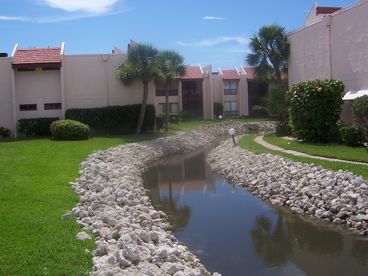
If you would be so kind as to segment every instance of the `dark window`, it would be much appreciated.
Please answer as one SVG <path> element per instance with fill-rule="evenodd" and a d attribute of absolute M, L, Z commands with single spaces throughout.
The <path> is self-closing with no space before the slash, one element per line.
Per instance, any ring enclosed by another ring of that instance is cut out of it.
<path fill-rule="evenodd" d="M 236 95 L 237 93 L 237 81 L 235 80 L 224 80 L 224 94 L 227 95 Z"/>
<path fill-rule="evenodd" d="M 178 96 L 178 82 L 175 81 L 170 85 L 169 90 L 169 96 Z M 165 91 L 164 84 L 160 83 L 158 84 L 156 84 L 156 96 L 165 96 Z"/>
<path fill-rule="evenodd" d="M 238 116 L 238 102 L 236 101 L 225 101 L 224 104 L 224 113 L 225 117 L 231 117 Z"/>
<path fill-rule="evenodd" d="M 33 68 L 18 68 L 17 71 L 20 72 L 34 71 L 37 69 Z"/>
<path fill-rule="evenodd" d="M 47 110 L 58 110 L 62 109 L 62 104 L 60 103 L 45 103 L 44 105 L 44 109 Z"/>
<path fill-rule="evenodd" d="M 179 104 L 177 103 L 169 103 L 169 113 L 178 113 L 179 111 Z M 159 103 L 158 106 L 158 113 L 160 114 L 164 114 L 166 111 L 166 103 Z"/>
<path fill-rule="evenodd" d="M 20 105 L 19 106 L 19 110 L 22 111 L 33 111 L 37 110 L 37 104 L 22 104 Z"/>

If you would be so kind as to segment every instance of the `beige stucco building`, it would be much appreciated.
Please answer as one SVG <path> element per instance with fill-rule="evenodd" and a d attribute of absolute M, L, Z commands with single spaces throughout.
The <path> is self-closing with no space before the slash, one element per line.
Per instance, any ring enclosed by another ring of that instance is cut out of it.
<path fill-rule="evenodd" d="M 130 86 L 123 85 L 116 75 L 116 68 L 126 61 L 127 54 L 115 47 L 111 54 L 77 55 L 68 55 L 64 53 L 64 43 L 59 47 L 21 49 L 16 45 L 10 57 L 0 57 L 0 125 L 11 129 L 13 136 L 15 136 L 17 121 L 23 118 L 54 117 L 63 118 L 66 110 L 72 108 L 87 108 L 119 105 L 140 104 L 142 97 L 142 84 L 138 82 Z M 212 71 L 212 66 L 187 66 L 185 75 L 176 81 L 170 91 L 169 106 L 170 112 L 188 111 L 193 117 L 209 119 L 213 118 L 213 102 L 221 102 L 224 106 L 224 116 L 248 116 L 248 95 L 247 72 L 242 66 L 240 69 Z M 165 98 L 162 88 L 150 82 L 148 103 L 155 105 L 157 114 L 164 111 Z"/>
<path fill-rule="evenodd" d="M 303 27 L 288 34 L 288 39 L 290 44 L 289 73 L 288 73 L 290 85 L 306 80 L 323 79 L 335 79 L 342 80 L 346 87 L 345 103 L 343 107 L 342 118 L 345 122 L 352 122 L 352 114 L 350 108 L 350 100 L 363 93 L 368 89 L 368 22 L 367 18 L 368 12 L 368 0 L 363 0 L 345 8 L 327 7 L 319 7 L 316 3 L 312 8 L 307 18 Z"/>

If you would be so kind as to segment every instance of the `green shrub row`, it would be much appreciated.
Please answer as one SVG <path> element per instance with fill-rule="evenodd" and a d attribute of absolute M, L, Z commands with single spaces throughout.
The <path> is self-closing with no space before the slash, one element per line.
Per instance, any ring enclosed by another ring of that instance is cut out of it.
<path fill-rule="evenodd" d="M 19 136 L 27 136 L 25 137 L 34 136 L 50 136 L 50 124 L 55 121 L 60 119 L 55 117 L 56 118 L 42 118 L 22 119 L 18 120 L 17 128 Z"/>
<path fill-rule="evenodd" d="M 10 129 L 4 127 L 0 127 L 0 136 L 4 138 L 6 138 L 10 137 L 11 132 Z"/>
<path fill-rule="evenodd" d="M 54 121 L 50 126 L 50 131 L 52 135 L 55 140 L 88 140 L 90 136 L 90 129 L 88 125 L 72 120 L 57 120 L 59 121 Z"/>
<path fill-rule="evenodd" d="M 344 90 L 344 86 L 342 82 L 337 80 L 315 80 L 313 81 L 307 81 L 296 84 L 288 91 L 289 113 L 289 117 L 292 129 L 297 138 L 309 142 L 321 142 L 323 143 L 337 141 L 339 135 L 337 123 L 340 116 L 342 101 L 342 97 Z"/>
<path fill-rule="evenodd" d="M 363 131 L 359 128 L 355 126 L 344 126 L 339 129 L 342 143 L 343 143 L 348 146 L 355 147 L 363 146 L 365 139 L 365 137 Z"/>
<path fill-rule="evenodd" d="M 137 122 L 140 109 L 140 105 L 115 106 L 96 108 L 88 108 L 68 109 L 65 115 L 66 119 L 69 119 L 81 122 L 89 126 L 93 134 L 128 134 L 134 132 Z M 155 109 L 153 105 L 147 105 L 142 128 L 143 131 L 153 130 L 155 123 Z"/>
<path fill-rule="evenodd" d="M 367 95 L 356 98 L 353 102 L 352 105 L 352 111 L 354 115 L 355 119 L 357 123 L 364 132 L 367 137 L 368 137 L 368 95 Z"/>

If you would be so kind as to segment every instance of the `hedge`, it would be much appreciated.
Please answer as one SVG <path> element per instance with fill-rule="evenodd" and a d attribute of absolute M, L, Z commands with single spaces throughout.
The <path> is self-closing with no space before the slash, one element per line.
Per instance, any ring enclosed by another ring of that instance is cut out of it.
<path fill-rule="evenodd" d="M 78 121 L 88 125 L 90 127 L 92 134 L 129 134 L 134 132 L 140 111 L 140 105 L 127 105 L 125 106 L 115 106 L 96 108 L 88 108 L 68 109 L 65 114 L 65 118 Z M 155 120 L 155 109 L 153 105 L 147 105 L 146 108 L 142 131 L 154 130 Z"/>
<path fill-rule="evenodd" d="M 341 139 L 344 144 L 348 146 L 355 147 L 363 146 L 364 144 L 365 139 L 363 131 L 359 128 L 355 126 L 343 126 L 345 127 L 341 127 L 339 131 L 340 131 Z"/>
<path fill-rule="evenodd" d="M 52 135 L 55 140 L 88 140 L 90 136 L 90 130 L 89 126 L 80 122 L 72 120 L 57 120 L 59 121 L 54 121 L 50 126 L 50 131 Z"/>
<path fill-rule="evenodd" d="M 328 142 L 337 141 L 339 136 L 337 122 L 340 118 L 341 106 L 343 102 L 342 97 L 344 90 L 344 86 L 342 82 L 337 80 L 316 80 L 312 81 L 307 81 L 296 84 L 288 91 L 289 113 L 290 124 L 294 133 L 298 139 L 301 139 L 307 142 L 320 142 L 324 143 Z"/>
<path fill-rule="evenodd" d="M 352 107 L 352 111 L 354 115 L 356 121 L 364 132 L 368 139 L 368 95 L 366 95 L 357 98 L 353 100 Z"/>
<path fill-rule="evenodd" d="M 17 128 L 19 136 L 49 136 L 51 135 L 50 131 L 50 127 L 51 123 L 57 120 L 59 120 L 59 118 L 55 117 L 51 118 L 42 118 L 22 119 L 18 120 Z"/>

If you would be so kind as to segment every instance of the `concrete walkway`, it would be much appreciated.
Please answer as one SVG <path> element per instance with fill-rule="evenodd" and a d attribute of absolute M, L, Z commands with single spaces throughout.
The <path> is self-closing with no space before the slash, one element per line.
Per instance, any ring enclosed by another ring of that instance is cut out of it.
<path fill-rule="evenodd" d="M 349 164 L 362 165 L 368 166 L 368 163 L 352 161 L 338 159 L 325 157 L 317 156 L 304 153 L 293 150 L 288 150 L 275 145 L 269 143 L 265 141 L 264 142 L 263 136 L 258 136 L 255 138 L 255 142 L 271 150 L 278 151 L 296 156 L 305 157 L 315 159 L 330 161 L 335 162 L 345 163 Z"/>

